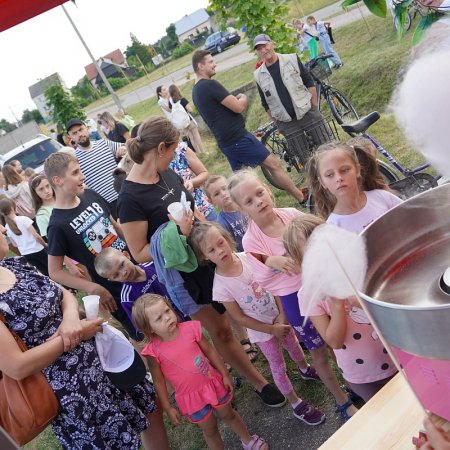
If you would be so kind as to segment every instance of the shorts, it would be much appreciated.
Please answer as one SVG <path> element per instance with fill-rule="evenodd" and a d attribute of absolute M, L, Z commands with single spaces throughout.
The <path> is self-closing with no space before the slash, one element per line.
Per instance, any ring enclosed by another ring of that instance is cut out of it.
<path fill-rule="evenodd" d="M 270 152 L 255 136 L 248 132 L 246 132 L 244 136 L 238 141 L 232 145 L 225 147 L 220 147 L 221 152 L 226 156 L 233 171 L 239 170 L 241 167 L 246 166 L 255 167 L 261 164 L 270 154 Z"/>
<path fill-rule="evenodd" d="M 304 344 L 308 350 L 317 350 L 325 345 L 325 342 L 309 319 L 303 327 L 304 318 L 301 314 L 298 301 L 297 292 L 283 296 L 279 296 L 287 319 L 294 330 L 297 336 Z"/>
<path fill-rule="evenodd" d="M 215 405 L 208 404 L 198 411 L 190 415 L 186 413 L 186 416 L 191 423 L 199 423 L 203 422 L 209 418 L 213 411 L 213 409 L 219 409 L 227 405 L 231 402 L 233 397 L 230 391 L 225 396 L 219 399 L 219 404 Z"/>

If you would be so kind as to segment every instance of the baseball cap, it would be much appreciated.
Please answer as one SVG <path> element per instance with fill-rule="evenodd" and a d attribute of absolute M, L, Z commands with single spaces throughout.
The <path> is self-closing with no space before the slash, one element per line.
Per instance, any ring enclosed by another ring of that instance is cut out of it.
<path fill-rule="evenodd" d="M 85 124 L 82 120 L 78 119 L 71 119 L 67 122 L 66 127 L 66 131 L 69 132 L 70 128 L 76 125 L 85 125 Z"/>
<path fill-rule="evenodd" d="M 254 49 L 255 49 L 257 45 L 261 44 L 265 44 L 272 41 L 272 39 L 266 34 L 260 34 L 256 36 L 253 41 L 253 45 Z"/>

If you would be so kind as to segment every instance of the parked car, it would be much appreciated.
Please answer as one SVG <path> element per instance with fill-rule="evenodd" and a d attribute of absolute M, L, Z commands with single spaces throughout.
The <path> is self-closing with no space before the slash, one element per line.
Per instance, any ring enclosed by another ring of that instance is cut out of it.
<path fill-rule="evenodd" d="M 235 29 L 230 27 L 225 31 L 221 31 L 211 34 L 206 40 L 205 44 L 204 49 L 209 51 L 213 54 L 220 53 L 227 48 L 240 42 L 241 37 Z"/>
<path fill-rule="evenodd" d="M 37 173 L 43 170 L 43 165 L 46 158 L 52 154 L 60 150 L 63 146 L 56 141 L 42 134 L 31 140 L 30 140 L 0 156 L 0 167 L 3 167 L 3 165 L 8 164 L 13 160 L 19 160 L 23 168 L 24 169 L 30 167 L 36 171 Z"/>

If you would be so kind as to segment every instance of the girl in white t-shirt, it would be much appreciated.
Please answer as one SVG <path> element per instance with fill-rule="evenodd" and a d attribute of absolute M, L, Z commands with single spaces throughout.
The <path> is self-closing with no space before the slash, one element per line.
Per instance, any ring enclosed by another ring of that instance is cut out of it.
<path fill-rule="evenodd" d="M 0 202 L 0 222 L 6 227 L 7 235 L 11 241 L 19 250 L 20 254 L 24 256 L 27 261 L 38 269 L 42 273 L 48 276 L 47 253 L 46 249 L 47 245 L 43 239 L 33 227 L 33 222 L 28 216 L 16 216 L 16 205 L 13 199 L 3 198 Z"/>
<path fill-rule="evenodd" d="M 245 253 L 234 253 L 235 246 L 231 235 L 220 225 L 214 222 L 197 222 L 194 226 L 190 236 L 190 242 L 197 254 L 199 262 L 208 260 L 216 265 L 213 289 L 213 299 L 224 304 L 228 312 L 237 323 L 248 328 L 249 340 L 259 346 L 269 363 L 275 383 L 279 389 L 288 399 L 293 409 L 294 416 L 309 425 L 317 425 L 325 421 L 325 415 L 297 396 L 286 372 L 286 366 L 279 343 L 287 350 L 293 361 L 295 361 L 302 375 L 308 371 L 308 366 L 303 352 L 292 328 L 288 324 L 278 297 L 274 297 L 263 289 L 253 278 L 252 271 Z"/>
<path fill-rule="evenodd" d="M 379 172 L 375 156 L 370 151 L 366 151 L 355 142 L 353 146 L 340 142 L 321 145 L 309 162 L 308 178 L 318 212 L 329 223 L 353 232 L 358 233 L 383 214 L 403 201 L 392 194 Z M 372 397 L 396 372 L 395 367 L 371 325 L 369 320 L 355 299 L 340 299 L 326 298 L 310 311 L 310 319 L 322 337 L 334 350 L 339 366 L 350 388 L 366 401 Z M 299 242 L 305 242 L 305 237 L 298 238 L 299 233 L 295 231 L 296 222 L 292 222 L 286 233 L 291 234 L 290 245 L 286 245 L 289 254 L 298 262 L 299 258 L 294 256 L 295 249 L 299 252 Z M 300 290 L 298 297 L 301 309 L 305 300 Z"/>

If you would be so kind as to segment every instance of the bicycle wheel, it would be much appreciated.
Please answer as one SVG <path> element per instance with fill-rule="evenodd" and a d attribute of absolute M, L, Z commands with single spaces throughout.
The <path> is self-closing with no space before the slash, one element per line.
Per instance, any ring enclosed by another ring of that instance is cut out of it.
<path fill-rule="evenodd" d="M 379 170 L 382 175 L 385 179 L 388 184 L 390 184 L 400 180 L 400 176 L 394 171 L 390 165 L 383 161 L 379 160 L 377 160 Z"/>
<path fill-rule="evenodd" d="M 410 29 L 412 20 L 411 21 L 411 16 L 409 12 L 406 15 L 404 24 L 403 25 L 403 32 L 406 32 Z M 394 15 L 393 21 L 393 25 L 396 31 L 397 30 L 398 30 L 400 26 L 398 19 Z"/>
<path fill-rule="evenodd" d="M 337 88 L 329 87 L 325 94 L 326 101 L 333 115 L 338 123 L 340 124 L 353 122 L 359 119 L 359 116 L 354 107 L 351 103 Z"/>
<path fill-rule="evenodd" d="M 298 187 L 304 183 L 306 177 L 305 170 L 297 158 L 289 152 L 287 142 L 282 134 L 275 127 L 271 127 L 264 135 L 261 139 L 262 144 L 266 146 L 270 151 L 280 162 L 282 167 L 290 176 L 294 183 Z M 265 177 L 269 183 L 278 189 L 283 189 L 276 182 L 268 168 L 261 166 L 261 169 Z"/>

